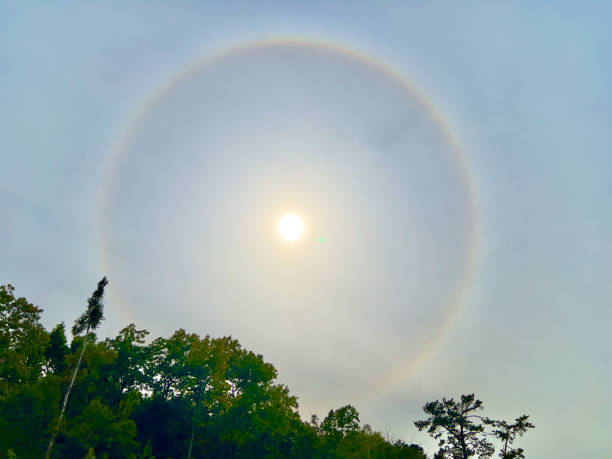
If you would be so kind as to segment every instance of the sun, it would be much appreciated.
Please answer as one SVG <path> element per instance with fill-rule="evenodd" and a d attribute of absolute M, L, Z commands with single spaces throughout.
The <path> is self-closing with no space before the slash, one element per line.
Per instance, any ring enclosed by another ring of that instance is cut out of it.
<path fill-rule="evenodd" d="M 290 241 L 294 241 L 298 239 L 302 234 L 304 229 L 302 221 L 297 215 L 289 214 L 282 217 L 278 225 L 278 230 L 281 237 L 285 239 Z"/>

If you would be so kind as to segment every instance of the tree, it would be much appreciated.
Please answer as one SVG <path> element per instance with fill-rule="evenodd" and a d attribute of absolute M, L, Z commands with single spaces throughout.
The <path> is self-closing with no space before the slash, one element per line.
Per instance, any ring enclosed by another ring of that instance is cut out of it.
<path fill-rule="evenodd" d="M 7 395 L 0 397 L 0 458 L 11 447 L 19 457 L 40 457 L 44 456 L 48 441 L 47 432 L 49 424 L 56 416 L 60 400 L 59 387 L 59 378 L 53 375 L 34 382 L 24 382 L 11 389 Z"/>
<path fill-rule="evenodd" d="M 103 318 L 103 301 L 104 289 L 109 282 L 104 276 L 99 282 L 96 289 L 88 300 L 88 306 L 86 311 L 76 320 L 72 330 L 74 335 L 80 335 L 84 330 L 86 337 L 90 331 L 98 328 Z M 63 400 L 62 407 L 56 426 L 55 430 L 50 440 L 46 454 L 46 458 L 49 458 L 55 439 L 60 429 L 65 412 L 68 399 L 76 378 L 86 345 L 86 340 L 84 340 L 82 349 L 69 386 L 66 392 Z"/>
<path fill-rule="evenodd" d="M 66 369 L 66 357 L 70 350 L 67 345 L 67 342 L 65 334 L 65 324 L 62 322 L 53 329 L 49 335 L 49 343 L 44 353 L 45 361 L 45 374 L 60 374 Z"/>
<path fill-rule="evenodd" d="M 0 287 L 0 452 L 12 451 L 21 457 L 69 457 L 141 457 L 224 457 L 351 458 L 426 459 L 422 448 L 391 439 L 367 425 L 360 426 L 358 410 L 349 405 L 330 411 L 322 422 L 315 415 L 309 423 L 299 417 L 297 400 L 284 385 L 276 383 L 277 370 L 260 355 L 244 349 L 236 339 L 201 337 L 181 329 L 168 338 L 159 337 L 148 345 L 144 343 L 148 332 L 131 324 L 121 330 L 115 338 L 98 341 L 93 332 L 103 319 L 103 295 L 107 281 L 104 277 L 88 301 L 87 311 L 74 322 L 74 338 L 68 348 L 63 322 L 48 332 L 39 324 L 41 310 L 21 298 L 15 299 L 12 286 Z M 511 448 L 513 440 L 531 426 L 523 416 L 511 424 L 491 420 L 495 436 L 503 441 L 502 458 L 522 458 L 522 449 Z"/>
<path fill-rule="evenodd" d="M 420 431 L 428 427 L 428 433 L 435 439 L 439 439 L 440 452 L 446 453 L 452 459 L 466 459 L 476 455 L 480 458 L 490 458 L 494 452 L 494 446 L 487 440 L 484 426 L 490 423 L 489 419 L 474 413 L 482 409 L 482 402 L 475 399 L 474 394 L 462 395 L 460 401 L 443 398 L 441 402 L 437 400 L 426 404 L 423 409 L 429 416 L 427 420 L 415 421 L 415 425 Z"/>
<path fill-rule="evenodd" d="M 109 376 L 114 383 L 113 387 L 109 387 L 109 393 L 112 393 L 111 405 L 117 406 L 124 395 L 131 391 L 139 391 L 147 389 L 150 378 L 145 371 L 145 361 L 147 360 L 148 348 L 144 344 L 146 336 L 150 333 L 146 330 L 138 330 L 133 323 L 121 330 L 118 335 L 113 339 L 106 338 L 106 344 L 109 349 L 115 352 L 116 356 L 109 370 L 110 374 Z"/>
<path fill-rule="evenodd" d="M 49 390 L 53 385 L 44 380 L 42 372 L 49 335 L 39 322 L 42 310 L 30 303 L 24 298 L 15 298 L 13 285 L 0 286 L 0 449 L 4 454 L 10 447 L 21 457 L 27 448 L 31 452 L 30 456 L 40 456 L 44 449 L 42 444 L 46 428 L 52 416 L 54 403 L 53 391 Z"/>
<path fill-rule="evenodd" d="M 196 380 L 195 392 L 196 396 L 193 412 L 191 418 L 191 422 L 192 426 L 187 458 L 191 459 L 196 429 L 196 415 L 198 414 L 207 377 L 209 373 L 206 362 L 209 358 L 210 348 L 210 341 L 208 336 L 202 340 L 196 339 L 190 348 L 186 361 L 188 368 L 191 368 Z"/>
<path fill-rule="evenodd" d="M 427 459 L 423 448 L 418 445 L 414 444 L 408 445 L 404 442 L 398 439 L 393 445 L 393 453 L 390 457 L 395 457 L 403 459 Z"/>
<path fill-rule="evenodd" d="M 127 418 L 121 410 L 115 411 L 97 398 L 87 404 L 80 414 L 71 418 L 67 417 L 63 432 L 63 442 L 58 441 L 57 448 L 60 457 L 74 457 L 77 453 L 84 456 L 88 450 L 93 448 L 99 458 L 120 457 L 126 458 L 133 457 L 140 448 L 140 443 L 135 440 L 136 434 L 136 423 L 131 419 Z"/>
<path fill-rule="evenodd" d="M 502 442 L 502 447 L 500 451 L 499 457 L 503 459 L 520 459 L 524 458 L 524 450 L 521 448 L 512 448 L 511 446 L 517 435 L 521 436 L 530 428 L 536 427 L 531 423 L 526 420 L 530 417 L 527 415 L 523 415 L 517 418 L 513 424 L 509 424 L 505 421 L 494 421 L 493 425 L 495 429 L 493 432 L 496 437 Z"/>
<path fill-rule="evenodd" d="M 24 298 L 14 298 L 14 286 L 10 285 L 0 286 L 0 396 L 7 393 L 11 387 L 16 387 L 22 383 L 35 381 L 40 377 L 44 355 L 48 340 L 48 334 L 39 322 L 42 309 L 31 304 Z"/>
<path fill-rule="evenodd" d="M 528 421 L 529 415 L 523 415 L 516 419 L 514 423 L 510 424 L 502 420 L 495 420 L 476 414 L 476 412 L 482 410 L 482 402 L 475 399 L 474 394 L 460 396 L 462 400 L 455 402 L 452 398 L 448 400 L 443 398 L 442 402 L 436 401 L 427 403 L 423 409 L 430 417 L 422 421 L 416 421 L 415 425 L 421 430 L 428 428 L 428 433 L 434 438 L 439 440 L 440 449 L 434 457 L 439 458 L 465 459 L 476 455 L 480 458 L 490 458 L 495 450 L 493 446 L 486 438 L 494 437 L 501 441 L 501 447 L 499 457 L 503 459 L 522 459 L 524 451 L 522 448 L 512 448 L 511 446 L 517 435 L 522 436 L 525 430 L 536 427 Z M 492 430 L 485 430 L 490 426 Z"/>
<path fill-rule="evenodd" d="M 142 401 L 135 408 L 131 416 L 137 426 L 137 439 L 141 445 L 149 444 L 155 456 L 160 458 L 177 457 L 185 457 L 185 446 L 189 438 L 189 431 L 184 427 L 190 423 L 190 406 L 183 398 L 164 399 L 159 396 L 155 395 Z"/>
<path fill-rule="evenodd" d="M 297 401 L 284 386 L 272 384 L 277 375 L 274 365 L 265 362 L 261 356 L 242 348 L 238 342 L 230 337 L 211 338 L 207 336 L 199 354 L 194 352 L 198 346 L 193 346 L 187 359 L 189 388 L 185 395 L 192 399 L 199 398 L 198 411 L 194 412 L 197 425 L 193 447 L 194 455 L 198 457 L 286 457 L 290 455 L 293 440 L 297 435 L 297 423 L 301 422 L 297 413 Z"/>
<path fill-rule="evenodd" d="M 347 405 L 335 410 L 330 410 L 328 414 L 321 424 L 321 430 L 324 440 L 324 447 L 329 454 L 336 456 L 340 455 L 344 456 L 344 451 L 355 442 L 348 442 L 344 441 L 347 437 L 352 436 L 359 430 L 359 413 L 352 405 Z"/>
<path fill-rule="evenodd" d="M 154 340 L 147 348 L 147 359 L 144 370 L 149 376 L 148 385 L 147 389 L 152 392 L 154 396 L 158 396 L 166 399 L 170 399 L 181 394 L 184 389 L 181 382 L 184 378 L 187 372 L 185 358 L 196 335 L 192 334 L 187 334 L 184 329 L 178 329 L 171 337 L 167 338 L 160 337 Z"/>

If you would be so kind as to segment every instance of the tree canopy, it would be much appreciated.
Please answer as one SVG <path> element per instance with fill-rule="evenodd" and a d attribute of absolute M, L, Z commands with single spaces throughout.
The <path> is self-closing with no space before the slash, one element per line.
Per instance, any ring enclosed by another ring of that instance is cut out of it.
<path fill-rule="evenodd" d="M 523 458 L 523 448 L 512 449 L 511 445 L 517 435 L 522 436 L 527 429 L 535 427 L 527 421 L 529 416 L 523 415 L 516 419 L 514 425 L 502 420 L 493 420 L 480 414 L 483 409 L 483 402 L 476 399 L 474 394 L 463 395 L 456 401 L 452 398 L 433 401 L 426 403 L 422 410 L 430 416 L 426 420 L 415 421 L 415 426 L 420 430 L 426 429 L 433 438 L 439 440 L 438 444 L 440 448 L 437 453 L 437 458 L 467 459 L 473 456 L 483 459 L 492 457 L 495 451 L 494 445 L 490 440 L 494 438 L 500 440 L 502 445 L 499 456 L 504 459 Z"/>
<path fill-rule="evenodd" d="M 202 336 L 179 329 L 170 336 L 148 339 L 149 332 L 129 323 L 112 338 L 99 341 L 93 332 L 103 318 L 102 299 L 107 280 L 103 278 L 88 301 L 85 313 L 75 321 L 74 335 L 69 345 L 64 322 L 47 331 L 40 323 L 41 309 L 14 295 L 13 286 L 0 286 L 0 457 L 42 457 L 47 452 L 51 458 L 70 457 L 181 458 L 185 457 L 390 458 L 425 459 L 423 447 L 390 438 L 361 423 L 358 410 L 352 405 L 331 409 L 323 420 L 314 415 L 308 422 L 299 417 L 297 398 L 283 385 L 276 382 L 277 370 L 260 355 L 246 349 L 234 338 Z M 500 458 L 522 458 L 524 450 L 511 448 L 513 441 L 532 426 L 524 415 L 511 423 L 471 417 L 481 408 L 481 403 L 472 396 L 461 396 L 461 401 L 446 400 L 427 403 L 428 420 L 417 422 L 417 426 L 437 436 L 450 457 L 465 457 L 488 450 L 483 423 L 492 430 L 488 434 L 501 441 Z"/>

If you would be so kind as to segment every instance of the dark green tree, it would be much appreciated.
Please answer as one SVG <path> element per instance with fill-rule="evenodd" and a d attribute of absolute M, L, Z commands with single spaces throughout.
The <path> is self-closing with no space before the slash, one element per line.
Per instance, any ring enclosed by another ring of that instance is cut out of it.
<path fill-rule="evenodd" d="M 84 330 L 86 337 L 90 331 L 98 328 L 103 318 L 103 301 L 104 289 L 109 282 L 104 276 L 99 282 L 96 289 L 88 300 L 88 306 L 86 311 L 76 320 L 72 330 L 74 335 L 80 335 Z M 61 424 L 64 417 L 68 399 L 78 372 L 86 345 L 86 340 L 84 340 L 82 349 L 78 360 L 69 386 L 64 396 L 61 410 L 46 453 L 46 458 L 48 459 L 52 450 L 55 439 L 61 427 Z"/>
<path fill-rule="evenodd" d="M 116 457 L 127 458 L 134 457 L 141 445 L 135 440 L 136 434 L 136 423 L 125 416 L 122 409 L 114 410 L 98 398 L 93 398 L 79 414 L 73 417 L 66 417 L 65 425 L 62 431 L 62 441 L 57 441 L 56 450 L 59 457 L 82 457 L 88 449 L 93 448 L 99 457 Z"/>
<path fill-rule="evenodd" d="M 190 388 L 186 393 L 192 400 L 196 400 L 198 387 L 203 388 L 199 395 L 200 402 L 195 413 L 197 429 L 193 447 L 194 457 L 285 457 L 290 456 L 293 440 L 297 434 L 296 429 L 297 423 L 301 422 L 297 413 L 297 400 L 290 395 L 287 388 L 273 382 L 276 377 L 276 370 L 271 364 L 264 362 L 263 357 L 243 349 L 238 342 L 230 337 L 214 338 L 205 337 L 208 342 L 204 347 L 206 351 L 204 360 L 192 360 L 193 355 L 188 357 Z M 192 376 L 197 375 L 197 366 L 192 366 L 196 361 L 200 361 L 200 366 L 205 368 L 202 373 L 204 384 Z"/>
<path fill-rule="evenodd" d="M 144 372 L 151 377 L 147 383 L 148 385 L 147 390 L 151 391 L 153 395 L 166 399 L 170 399 L 176 396 L 180 395 L 184 392 L 185 376 L 187 373 L 185 358 L 196 335 L 186 333 L 185 329 L 178 329 L 171 337 L 167 338 L 160 337 L 154 340 L 147 348 L 147 358 L 144 364 Z"/>
<path fill-rule="evenodd" d="M 443 398 L 441 402 L 437 400 L 426 404 L 422 410 L 430 416 L 425 420 L 421 420 L 414 423 L 419 430 L 427 428 L 428 433 L 435 439 L 439 440 L 440 452 L 444 452 L 447 457 L 454 459 L 467 459 L 472 456 L 480 458 L 490 458 L 494 452 L 494 447 L 488 440 L 485 431 L 485 425 L 489 424 L 491 420 L 476 413 L 482 410 L 482 402 L 475 399 L 474 394 L 462 395 L 459 401 Z"/>
<path fill-rule="evenodd" d="M 187 400 L 178 397 L 167 400 L 157 396 L 145 398 L 134 408 L 131 418 L 137 425 L 137 439 L 141 445 L 149 444 L 155 456 L 161 458 L 176 457 L 174 458 L 185 457 L 185 446 L 189 439 L 189 431 L 184 427 L 189 425 L 191 420 L 191 406 Z"/>
<path fill-rule="evenodd" d="M 355 453 L 349 448 L 355 445 L 355 434 L 359 429 L 359 413 L 352 405 L 347 405 L 335 410 L 330 410 L 328 414 L 321 424 L 321 431 L 323 443 L 323 449 L 330 455 L 335 457 L 340 456 L 344 456 L 349 452 Z M 349 436 L 351 441 L 346 441 Z"/>
<path fill-rule="evenodd" d="M 359 413 L 352 405 L 347 405 L 335 410 L 330 410 L 327 416 L 322 423 L 322 429 L 324 433 L 332 435 L 337 434 L 343 436 L 350 432 L 356 431 L 359 427 Z"/>
<path fill-rule="evenodd" d="M 44 355 L 45 359 L 45 363 L 44 367 L 46 375 L 53 374 L 61 374 L 66 368 L 66 356 L 70 353 L 65 334 L 65 324 L 62 322 L 53 329 L 49 335 L 49 343 Z"/>
<path fill-rule="evenodd" d="M 44 377 L 45 354 L 49 341 L 49 335 L 39 322 L 42 310 L 28 302 L 25 298 L 15 298 L 13 285 L 0 286 L 0 450 L 6 452 L 10 447 L 20 456 L 40 456 L 44 451 L 45 434 L 47 426 L 53 416 L 54 408 L 59 398 L 55 398 L 56 381 L 51 381 Z"/>
<path fill-rule="evenodd" d="M 499 457 L 503 459 L 521 459 L 525 458 L 523 448 L 512 448 L 511 446 L 517 435 L 522 437 L 522 436 L 528 429 L 536 427 L 532 423 L 528 422 L 529 415 L 523 415 L 515 419 L 514 423 L 509 424 L 505 421 L 493 421 L 494 428 L 493 433 L 502 443 L 502 448 L 501 446 Z"/>
<path fill-rule="evenodd" d="M 146 390 L 149 386 L 151 378 L 146 374 L 145 363 L 148 357 L 148 348 L 144 345 L 146 336 L 150 333 L 146 330 L 138 330 L 133 323 L 121 330 L 118 335 L 113 339 L 106 339 L 106 344 L 109 349 L 115 352 L 115 358 L 109 368 L 107 368 L 109 381 L 114 382 L 108 384 L 109 388 L 108 394 L 112 405 L 117 406 L 123 397 L 131 391 L 135 391 L 139 393 L 142 390 Z"/>
<path fill-rule="evenodd" d="M 409 445 L 404 442 L 398 439 L 393 445 L 392 453 L 390 457 L 401 459 L 427 459 L 427 458 L 423 449 L 421 446 L 414 444 Z"/>
<path fill-rule="evenodd" d="M 89 300 L 87 310 L 75 323 L 73 340 L 68 348 L 63 322 L 47 333 L 39 322 L 41 310 L 22 299 L 14 298 L 12 287 L 0 288 L 0 452 L 11 450 L 19 457 L 59 457 L 137 458 L 166 457 L 229 457 L 345 458 L 426 459 L 422 448 L 391 439 L 367 425 L 360 426 L 358 411 L 350 405 L 331 411 L 321 423 L 315 416 L 309 423 L 299 417 L 297 400 L 286 386 L 276 383 L 277 370 L 260 355 L 244 349 L 236 339 L 201 337 L 181 329 L 168 338 L 158 338 L 146 345 L 147 332 L 131 324 L 121 330 L 115 338 L 98 341 L 93 332 L 103 319 L 102 300 L 107 281 L 103 279 Z M 521 457 L 522 450 L 511 449 L 513 439 L 524 431 L 525 423 L 518 420 L 515 424 L 491 423 L 497 430 L 489 434 L 506 441 L 503 457 Z"/>
<path fill-rule="evenodd" d="M 211 377 L 211 365 L 206 365 L 210 361 L 211 353 L 211 344 L 208 336 L 201 340 L 195 338 L 190 347 L 186 360 L 187 367 L 190 371 L 191 375 L 195 377 L 195 384 L 194 388 L 195 402 L 191 419 L 191 433 L 187 458 L 191 459 L 196 429 L 196 415 L 200 414 L 200 407 L 205 386 Z"/>
<path fill-rule="evenodd" d="M 7 393 L 11 388 L 23 383 L 36 381 L 41 375 L 43 360 L 49 337 L 39 321 L 42 310 L 31 304 L 24 298 L 14 298 L 14 286 L 10 285 L 0 286 L 0 396 Z"/>
<path fill-rule="evenodd" d="M 0 397 L 0 457 L 11 447 L 19 457 L 42 457 L 47 447 L 48 439 L 47 435 L 48 425 L 56 415 L 60 399 L 59 388 L 59 378 L 51 375 L 35 382 L 24 382 L 15 387 L 5 396 Z"/>
<path fill-rule="evenodd" d="M 524 458 L 524 449 L 511 447 L 517 435 L 522 436 L 528 429 L 536 427 L 528 421 L 529 415 L 523 415 L 515 419 L 514 423 L 510 424 L 502 420 L 495 420 L 476 414 L 483 409 L 481 401 L 475 399 L 474 394 L 461 395 L 460 401 L 455 402 L 452 398 L 427 403 L 423 409 L 429 415 L 428 419 L 414 422 L 419 430 L 428 429 L 428 433 L 434 438 L 439 440 L 440 449 L 435 456 L 440 458 L 465 459 L 475 455 L 481 458 L 490 458 L 495 450 L 488 438 L 497 438 L 501 443 L 499 457 L 503 459 L 519 459 Z"/>

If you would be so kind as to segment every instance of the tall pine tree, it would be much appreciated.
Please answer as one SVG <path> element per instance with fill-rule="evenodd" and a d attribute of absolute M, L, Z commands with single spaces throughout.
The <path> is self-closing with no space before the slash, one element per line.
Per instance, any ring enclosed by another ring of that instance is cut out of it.
<path fill-rule="evenodd" d="M 99 282 L 96 289 L 88 300 L 88 306 L 86 311 L 76 320 L 72 330 L 74 336 L 80 335 L 85 330 L 85 338 L 80 355 L 73 373 L 72 379 L 63 399 L 62 408 L 56 424 L 55 430 L 50 440 L 46 454 L 46 458 L 48 459 L 52 450 L 54 442 L 61 427 L 67 404 L 68 399 L 78 372 L 86 345 L 86 338 L 89 332 L 98 328 L 104 318 L 103 315 L 103 301 L 104 289 L 109 282 L 104 276 Z"/>

